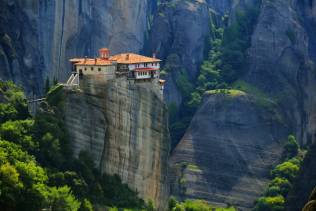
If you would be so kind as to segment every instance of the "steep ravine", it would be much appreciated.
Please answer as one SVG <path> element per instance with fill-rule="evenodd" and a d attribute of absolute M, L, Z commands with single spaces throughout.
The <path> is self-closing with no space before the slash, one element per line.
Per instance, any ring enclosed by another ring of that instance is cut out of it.
<path fill-rule="evenodd" d="M 147 200 L 152 199 L 155 205 L 162 209 L 166 204 L 169 194 L 169 187 L 167 181 L 167 174 L 168 170 L 167 165 L 169 153 L 169 137 L 167 115 L 166 107 L 162 100 L 159 87 L 155 87 L 150 83 L 139 83 L 135 84 L 125 78 L 121 78 L 109 81 L 105 81 L 94 78 L 85 77 L 81 82 L 81 90 L 76 91 L 72 90 L 66 91 L 66 101 L 65 105 L 66 123 L 70 136 L 73 141 L 74 150 L 76 155 L 83 150 L 90 152 L 101 171 L 112 175 L 115 174 L 119 175 L 123 182 L 128 184 L 131 188 L 139 192 L 139 196 Z"/>

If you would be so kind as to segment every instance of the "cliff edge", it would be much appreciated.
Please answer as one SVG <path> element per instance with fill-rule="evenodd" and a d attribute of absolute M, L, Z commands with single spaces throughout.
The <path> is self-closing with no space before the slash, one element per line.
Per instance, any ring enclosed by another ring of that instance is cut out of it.
<path fill-rule="evenodd" d="M 169 190 L 167 182 L 167 168 L 169 152 L 169 139 L 167 110 L 162 98 L 159 87 L 155 87 L 155 83 L 147 82 L 138 83 L 124 78 L 119 78 L 107 81 L 98 79 L 94 76 L 84 76 L 84 80 L 81 80 L 80 89 L 76 90 L 72 89 L 66 90 L 66 101 L 65 106 L 66 124 L 73 142 L 75 154 L 79 154 L 82 150 L 90 152 L 94 158 L 96 164 L 102 172 L 112 175 L 116 174 L 119 175 L 123 182 L 128 184 L 130 188 L 137 190 L 139 196 L 146 200 L 152 200 L 157 207 L 163 207 L 167 202 Z"/>

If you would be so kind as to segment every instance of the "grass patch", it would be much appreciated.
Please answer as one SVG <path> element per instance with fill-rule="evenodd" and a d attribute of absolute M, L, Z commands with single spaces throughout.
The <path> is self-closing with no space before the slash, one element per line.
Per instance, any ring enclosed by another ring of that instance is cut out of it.
<path fill-rule="evenodd" d="M 239 96 L 243 96 L 247 94 L 243 91 L 235 89 L 216 89 L 214 90 L 209 90 L 204 93 L 207 95 L 221 94 L 228 95 L 234 97 Z"/>
<path fill-rule="evenodd" d="M 262 107 L 267 108 L 268 108 L 270 111 L 274 104 L 274 100 L 268 97 L 266 94 L 256 87 L 244 81 L 240 80 L 238 80 L 232 85 L 234 89 L 237 89 L 242 91 L 255 97 L 256 103 L 258 105 Z"/>
<path fill-rule="evenodd" d="M 243 91 L 247 93 L 248 94 L 250 94 L 260 98 L 267 98 L 267 96 L 260 90 L 256 87 L 242 80 L 239 80 L 232 84 L 233 89 L 235 89 Z"/>
<path fill-rule="evenodd" d="M 203 200 L 185 200 L 184 202 L 180 202 L 176 201 L 172 196 L 169 201 L 169 210 L 191 211 L 236 211 L 236 209 L 235 208 L 231 206 L 227 206 L 226 208 L 215 206 Z"/>
<path fill-rule="evenodd" d="M 186 168 L 191 171 L 197 172 L 201 172 L 202 170 L 199 168 L 200 167 L 194 164 L 188 164 Z"/>

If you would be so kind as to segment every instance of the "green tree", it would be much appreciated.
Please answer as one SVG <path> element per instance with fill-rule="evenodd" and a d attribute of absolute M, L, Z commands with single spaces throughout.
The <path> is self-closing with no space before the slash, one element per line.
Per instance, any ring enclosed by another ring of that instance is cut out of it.
<path fill-rule="evenodd" d="M 183 205 L 182 204 L 178 204 L 171 210 L 174 211 L 185 211 L 185 209 Z"/>
<path fill-rule="evenodd" d="M 31 133 L 33 128 L 34 122 L 33 120 L 20 120 L 12 121 L 10 120 L 0 125 L 0 137 L 5 140 L 13 142 L 20 145 L 25 149 L 30 152 L 35 152 L 38 148 L 38 142 L 34 140 Z"/>
<path fill-rule="evenodd" d="M 190 81 L 189 81 L 187 73 L 186 74 L 185 70 L 182 70 L 179 74 L 179 75 L 176 80 L 176 84 L 180 91 L 183 95 L 185 98 L 189 98 L 191 93 L 193 89 L 193 87 Z"/>
<path fill-rule="evenodd" d="M 289 181 L 293 181 L 294 179 L 297 175 L 299 171 L 299 166 L 296 165 L 292 163 L 287 161 L 277 166 L 276 167 L 272 172 L 273 177 L 280 177 L 288 179 Z"/>
<path fill-rule="evenodd" d="M 257 200 L 256 205 L 254 209 L 254 211 L 283 211 L 284 209 L 285 200 L 283 196 L 276 196 L 272 197 L 262 197 Z"/>
<path fill-rule="evenodd" d="M 0 202 L 0 206 L 5 209 L 12 209 L 37 210 L 45 206 L 48 202 L 49 190 L 46 184 L 47 178 L 48 178 L 44 169 L 38 166 L 36 162 L 32 156 L 25 152 L 16 144 L 0 140 L 0 168 L 1 174 L 0 181 L 1 189 Z"/>
<path fill-rule="evenodd" d="M 288 138 L 287 142 L 284 147 L 284 157 L 287 159 L 291 158 L 297 155 L 299 150 L 299 146 L 294 136 L 293 135 L 289 135 Z"/>
<path fill-rule="evenodd" d="M 81 204 L 79 211 L 93 211 L 93 205 L 91 203 L 88 199 L 84 199 Z"/>
<path fill-rule="evenodd" d="M 169 210 L 172 210 L 175 206 L 176 208 L 177 203 L 178 203 L 175 197 L 173 196 L 172 196 L 169 198 L 168 205 Z"/>
<path fill-rule="evenodd" d="M 29 117 L 28 109 L 27 105 L 27 101 L 22 89 L 16 86 L 12 81 L 8 81 L 6 82 L 0 81 L 0 123 L 2 123 L 8 120 L 10 120 L 25 119 Z"/>
<path fill-rule="evenodd" d="M 273 197 L 281 194 L 281 190 L 279 186 L 269 186 L 267 190 L 264 195 L 266 196 Z"/>
<path fill-rule="evenodd" d="M 53 211 L 62 211 L 60 210 L 67 211 L 77 211 L 80 207 L 80 202 L 77 200 L 76 199 L 72 193 L 70 188 L 66 186 L 58 188 L 55 187 L 51 188 L 51 193 L 50 200 L 51 200 L 50 204 Z"/>

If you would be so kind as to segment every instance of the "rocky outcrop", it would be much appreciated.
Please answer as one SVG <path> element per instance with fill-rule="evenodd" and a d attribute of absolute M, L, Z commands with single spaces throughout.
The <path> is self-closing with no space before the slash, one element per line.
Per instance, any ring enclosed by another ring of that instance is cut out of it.
<path fill-rule="evenodd" d="M 252 38 L 252 46 L 249 50 L 250 59 L 249 57 L 250 68 L 245 80 L 254 85 L 266 93 L 279 104 L 286 113 L 285 115 L 292 132 L 297 134 L 297 139 L 304 144 L 314 141 L 316 113 L 315 107 L 316 101 L 314 91 L 316 88 L 316 75 L 313 55 L 316 51 L 316 46 L 312 45 L 315 41 L 314 34 L 309 32 L 310 24 L 309 22 L 301 18 L 302 1 L 290 1 L 279 0 L 277 1 L 263 1 L 258 23 Z"/>
<path fill-rule="evenodd" d="M 184 1 L 175 0 L 171 1 L 164 1 L 160 6 L 154 19 L 153 26 L 150 35 L 149 43 L 150 51 L 158 53 L 158 57 L 173 65 L 177 65 L 177 68 L 172 68 L 170 75 L 167 81 L 165 94 L 167 102 L 174 102 L 178 105 L 180 105 L 182 101 L 182 95 L 177 88 L 176 81 L 183 70 L 191 81 L 194 81 L 197 75 L 199 66 L 204 56 L 205 42 L 206 44 L 209 33 L 209 25 L 210 17 L 207 3 L 203 0 L 195 1 Z"/>
<path fill-rule="evenodd" d="M 47 78 L 53 79 L 56 78 L 63 81 L 67 78 L 71 69 L 68 63 L 69 58 L 77 56 L 95 56 L 99 48 L 104 47 L 108 47 L 115 53 L 126 51 L 138 52 L 143 48 L 146 33 L 150 28 L 150 17 L 156 5 L 156 1 L 142 0 L 128 1 L 130 0 L 111 0 L 107 1 L 99 0 L 40 0 L 17 1 L 7 0 L 1 0 L 1 20 L 0 25 L 1 31 L 0 36 L 1 40 L 0 55 L 0 77 L 3 79 L 11 79 L 21 84 L 30 92 L 34 92 L 39 93 L 42 89 L 43 81 Z M 13 58 L 11 51 L 16 53 L 16 57 Z"/>
<path fill-rule="evenodd" d="M 244 89 L 256 98 L 264 96 L 267 101 L 272 103 L 273 107 L 257 105 L 245 96 L 234 97 L 228 104 L 226 98 L 216 96 L 206 97 L 201 107 L 195 115 L 187 132 L 172 154 L 173 184 L 172 192 L 181 197 L 203 198 L 213 203 L 232 203 L 245 209 L 250 209 L 256 197 L 260 196 L 266 184 L 270 168 L 280 157 L 282 142 L 289 133 L 297 134 L 297 139 L 302 144 L 307 144 L 315 141 L 316 117 L 316 101 L 314 90 L 316 90 L 315 47 L 314 29 L 315 23 L 313 13 L 315 1 L 294 1 L 279 0 L 275 1 L 263 0 L 258 21 L 251 39 L 251 46 L 248 50 L 249 71 L 242 78 L 248 85 Z"/>
<path fill-rule="evenodd" d="M 234 16 L 235 10 L 240 8 L 252 1 L 246 0 L 165 0 L 162 1 L 154 18 L 152 29 L 150 32 L 149 40 L 147 44 L 149 51 L 147 53 L 156 52 L 159 58 L 163 59 L 167 65 L 171 66 L 167 80 L 165 92 L 165 98 L 168 103 L 174 103 L 178 106 L 180 106 L 184 97 L 177 84 L 177 81 L 184 73 L 191 83 L 195 83 L 201 63 L 207 55 L 209 48 L 210 28 L 211 24 L 220 25 L 223 15 Z"/>
<path fill-rule="evenodd" d="M 24 87 L 27 94 L 34 93 L 39 93 L 42 89 L 42 83 L 43 85 L 42 76 L 43 68 L 41 64 L 42 60 L 37 44 L 38 42 L 38 38 L 36 34 L 36 26 L 22 10 L 21 6 L 15 1 L 11 1 L 1 0 L 0 3 L 0 79 L 5 80 L 11 79 L 17 84 Z"/>
<path fill-rule="evenodd" d="M 83 150 L 90 152 L 94 157 L 96 165 L 104 172 L 111 175 L 115 174 L 119 175 L 123 182 L 128 184 L 131 188 L 139 192 L 139 196 L 147 200 L 152 199 L 156 205 L 162 209 L 166 204 L 169 194 L 169 187 L 167 181 L 167 164 L 169 153 L 169 139 L 167 115 L 166 107 L 161 98 L 160 89 L 149 82 L 139 83 L 135 83 L 131 80 L 124 78 L 106 81 L 95 78 L 84 77 L 81 81 L 81 91 L 66 90 L 66 100 L 65 104 L 66 124 L 71 137 L 73 141 L 74 151 L 76 155 Z"/>
<path fill-rule="evenodd" d="M 253 207 L 253 203 L 266 187 L 266 183 L 269 178 L 270 167 L 277 163 L 281 155 L 281 142 L 282 138 L 287 132 L 283 126 L 283 122 L 274 102 L 254 97 L 241 92 L 236 95 L 224 94 L 216 94 L 205 97 L 202 105 L 195 115 L 185 135 L 173 152 L 171 159 L 171 193 L 181 199 L 192 198 L 204 199 L 213 204 L 224 206 L 228 204 L 232 204 L 243 210 L 249 210 Z"/>

